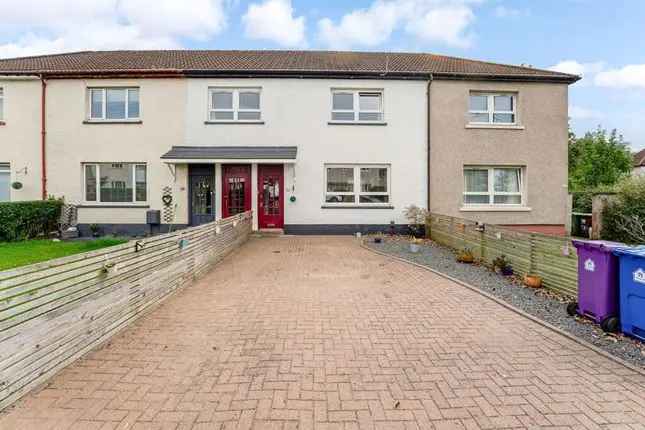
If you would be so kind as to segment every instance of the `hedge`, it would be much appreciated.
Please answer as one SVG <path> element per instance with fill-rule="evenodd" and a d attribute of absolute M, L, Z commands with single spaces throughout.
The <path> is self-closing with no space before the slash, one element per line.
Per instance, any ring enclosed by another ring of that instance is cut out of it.
<path fill-rule="evenodd" d="M 617 186 L 617 197 L 615 201 L 608 204 L 603 211 L 603 227 L 601 234 L 603 239 L 639 245 L 645 244 L 645 176 L 640 177 L 632 177 L 624 180 Z"/>
<path fill-rule="evenodd" d="M 36 201 L 10 202 L 0 203 L 0 241 L 16 241 L 28 239 L 48 234 L 48 233 L 57 229 L 60 216 L 63 204 L 63 200 L 57 200 L 52 199 L 44 201 Z"/>

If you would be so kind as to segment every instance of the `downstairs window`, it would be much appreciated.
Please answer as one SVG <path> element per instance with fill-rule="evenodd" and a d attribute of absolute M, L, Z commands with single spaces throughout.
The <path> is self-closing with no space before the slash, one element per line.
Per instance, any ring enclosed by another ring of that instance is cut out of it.
<path fill-rule="evenodd" d="M 147 201 L 147 170 L 145 164 L 125 163 L 95 163 L 91 164 L 84 164 L 84 196 L 86 202 L 111 203 L 141 203 Z"/>
<path fill-rule="evenodd" d="M 389 165 L 325 165 L 325 203 L 331 205 L 381 205 L 390 203 Z"/>
<path fill-rule="evenodd" d="M 518 206 L 524 204 L 522 167 L 466 167 L 464 170 L 464 186 L 463 201 L 465 205 L 513 205 Z"/>

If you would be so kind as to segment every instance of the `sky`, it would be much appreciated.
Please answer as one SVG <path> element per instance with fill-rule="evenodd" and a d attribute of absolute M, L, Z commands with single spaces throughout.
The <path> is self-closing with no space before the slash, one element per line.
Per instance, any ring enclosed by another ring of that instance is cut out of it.
<path fill-rule="evenodd" d="M 83 50 L 116 49 L 326 49 L 345 50 L 427 52 L 513 64 L 523 64 L 582 75 L 583 79 L 570 87 L 569 113 L 573 130 L 578 136 L 596 128 L 617 129 L 635 150 L 645 148 L 645 0 L 399 0 L 35 0 L 0 0 L 0 58 Z"/>

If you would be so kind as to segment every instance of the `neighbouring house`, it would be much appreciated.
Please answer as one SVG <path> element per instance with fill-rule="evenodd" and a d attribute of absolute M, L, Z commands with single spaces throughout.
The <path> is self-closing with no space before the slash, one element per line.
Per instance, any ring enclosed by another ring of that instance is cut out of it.
<path fill-rule="evenodd" d="M 0 60 L 0 200 L 28 200 L 57 196 L 78 206 L 78 222 L 83 233 L 94 223 L 107 232 L 138 234 L 196 225 L 252 209 L 255 229 L 283 229 L 288 233 L 348 233 L 400 228 L 407 223 L 402 210 L 411 203 L 443 214 L 502 224 L 551 228 L 565 224 L 567 193 L 567 122 L 568 86 L 580 77 L 546 70 L 419 53 L 383 53 L 292 51 L 182 51 L 81 52 Z"/>
<path fill-rule="evenodd" d="M 634 176 L 645 176 L 645 149 L 644 149 L 634 154 L 634 159 L 633 170 L 632 172 Z"/>

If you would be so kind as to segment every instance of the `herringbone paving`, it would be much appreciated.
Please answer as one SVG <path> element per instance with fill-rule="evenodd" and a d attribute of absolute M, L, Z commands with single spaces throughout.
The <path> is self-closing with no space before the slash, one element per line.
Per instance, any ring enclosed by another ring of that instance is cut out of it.
<path fill-rule="evenodd" d="M 469 429 L 508 428 L 645 429 L 645 377 L 452 282 L 425 270 L 363 250 L 352 237 L 286 237 L 253 239 L 196 284 L 184 290 L 116 336 L 110 343 L 82 358 L 0 416 L 0 429 Z"/>

